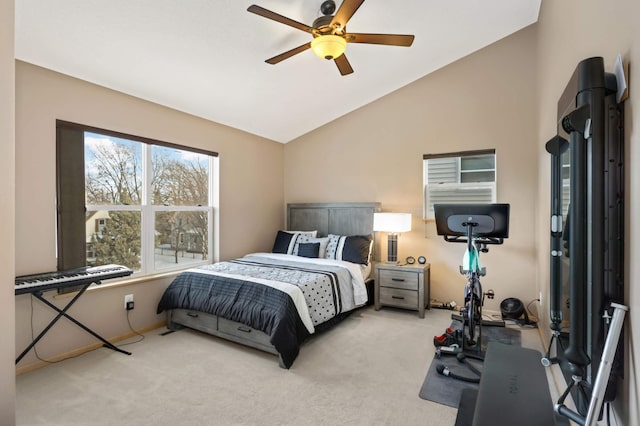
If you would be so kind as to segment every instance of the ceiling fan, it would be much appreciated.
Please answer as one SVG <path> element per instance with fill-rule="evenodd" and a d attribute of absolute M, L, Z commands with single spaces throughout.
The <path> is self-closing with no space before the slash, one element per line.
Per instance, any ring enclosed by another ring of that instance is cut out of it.
<path fill-rule="evenodd" d="M 411 46 L 415 35 L 377 34 L 347 33 L 346 24 L 365 0 L 344 0 L 336 12 L 335 0 L 326 0 L 321 5 L 320 10 L 323 15 L 315 20 L 311 27 L 256 5 L 252 5 L 246 10 L 256 14 L 306 32 L 313 36 L 313 40 L 295 48 L 266 60 L 270 64 L 276 64 L 308 49 L 312 49 L 317 56 L 329 60 L 333 59 L 343 77 L 354 72 L 344 53 L 347 43 L 357 43 L 376 44 L 396 46 Z"/>

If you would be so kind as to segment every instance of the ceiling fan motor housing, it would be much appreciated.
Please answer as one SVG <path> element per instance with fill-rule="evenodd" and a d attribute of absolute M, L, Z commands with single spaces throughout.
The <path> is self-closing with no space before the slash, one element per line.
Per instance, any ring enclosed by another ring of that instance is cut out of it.
<path fill-rule="evenodd" d="M 333 18 L 333 15 L 326 15 L 318 18 L 313 22 L 312 26 L 314 30 L 314 35 L 325 35 L 333 33 L 333 29 L 330 25 Z"/>
<path fill-rule="evenodd" d="M 323 15 L 331 15 L 335 12 L 336 6 L 334 1 L 332 0 L 325 0 L 321 5 L 320 10 Z"/>

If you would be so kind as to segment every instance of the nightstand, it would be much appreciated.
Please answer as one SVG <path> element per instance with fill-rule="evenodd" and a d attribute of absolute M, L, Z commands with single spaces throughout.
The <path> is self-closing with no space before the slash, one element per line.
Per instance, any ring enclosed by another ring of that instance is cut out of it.
<path fill-rule="evenodd" d="M 420 318 L 424 318 L 425 310 L 429 308 L 430 292 L 430 264 L 418 265 L 400 265 L 389 263 L 379 263 L 375 265 L 375 281 L 374 290 L 375 310 L 379 310 L 381 306 L 390 306 L 407 309 L 417 310 Z"/>

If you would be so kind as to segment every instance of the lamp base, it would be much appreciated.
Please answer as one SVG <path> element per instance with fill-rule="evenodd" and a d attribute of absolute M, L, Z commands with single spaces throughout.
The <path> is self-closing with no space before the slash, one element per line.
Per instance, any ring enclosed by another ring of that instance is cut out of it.
<path fill-rule="evenodd" d="M 388 250 L 387 263 L 398 263 L 397 255 L 398 233 L 388 233 Z"/>

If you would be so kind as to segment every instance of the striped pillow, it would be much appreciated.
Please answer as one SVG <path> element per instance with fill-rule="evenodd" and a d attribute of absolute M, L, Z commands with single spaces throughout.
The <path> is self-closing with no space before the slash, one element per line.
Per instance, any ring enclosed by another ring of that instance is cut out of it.
<path fill-rule="evenodd" d="M 313 238 L 317 235 L 317 231 L 278 231 L 271 253 L 293 254 L 298 252 L 298 244 L 308 242 L 309 239 Z"/>
<path fill-rule="evenodd" d="M 329 240 L 326 251 L 325 258 L 330 259 L 341 260 L 364 265 L 368 264 L 372 245 L 372 240 L 370 235 L 338 236 L 340 235 L 329 234 Z"/>

